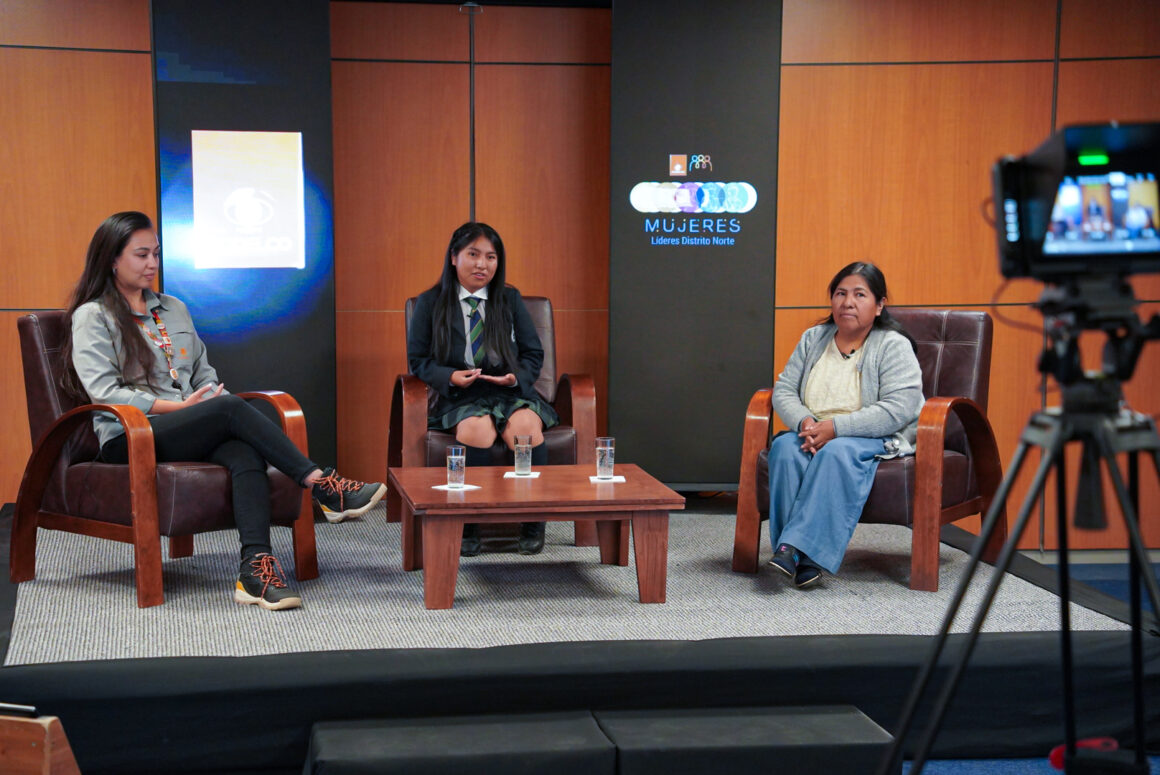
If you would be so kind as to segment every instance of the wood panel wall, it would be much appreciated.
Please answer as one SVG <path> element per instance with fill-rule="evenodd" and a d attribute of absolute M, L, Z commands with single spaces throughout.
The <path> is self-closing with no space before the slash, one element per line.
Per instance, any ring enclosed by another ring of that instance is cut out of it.
<path fill-rule="evenodd" d="M 775 363 L 783 365 L 804 326 L 827 313 L 826 285 L 833 273 L 849 261 L 870 259 L 884 268 L 893 304 L 987 309 L 997 318 L 989 410 L 1006 466 L 1028 416 L 1044 404 L 1035 363 L 1041 344 L 1041 317 L 1026 305 L 1042 290 L 1036 282 L 1016 281 L 1004 286 L 998 268 L 991 214 L 990 167 L 1000 155 L 1026 153 L 1063 124 L 1085 121 L 1160 120 L 1160 38 L 1155 4 L 1142 0 L 1114 5 L 1088 0 L 985 0 L 967 4 L 898 0 L 784 0 L 777 255 Z M 1160 358 L 1151 345 L 1126 393 L 1137 410 L 1157 414 L 1160 404 L 1153 386 L 1160 378 Z M 1123 530 L 1074 534 L 1074 547 L 1124 547 Z M 1137 295 L 1150 302 L 1160 298 L 1156 278 L 1138 278 Z M 1149 544 L 1160 546 L 1160 520 L 1154 508 L 1144 520 Z M 1029 487 L 1030 473 L 1026 471 L 1011 500 L 1010 518 Z M 1155 478 L 1145 474 L 1144 502 L 1156 503 Z M 1038 523 L 1026 534 L 1023 547 L 1038 546 Z M 1060 33 L 1058 72 L 1055 63 L 1057 8 Z M 1045 531 L 1048 548 L 1056 544 L 1053 524 Z"/>
<path fill-rule="evenodd" d="M 884 266 L 894 303 L 987 309 L 997 317 L 991 413 L 1006 462 L 1028 414 L 1043 403 L 1034 361 L 1040 345 L 1037 314 L 1026 306 L 1041 289 L 1027 280 L 1001 286 L 989 216 L 989 166 L 999 155 L 1029 151 L 1056 127 L 1077 121 L 1160 120 L 1160 19 L 1151 0 L 1062 0 L 980 0 L 966 5 L 920 0 L 784 0 L 775 361 L 780 368 L 802 328 L 825 313 L 825 283 L 848 260 L 868 258 Z M 602 404 L 607 375 L 609 77 L 611 14 L 608 10 L 487 6 L 474 20 L 474 96 L 470 21 L 453 5 L 340 2 L 331 3 L 334 106 L 339 465 L 356 477 L 383 476 L 390 383 L 405 367 L 402 302 L 434 283 L 450 231 L 469 216 L 473 192 L 477 217 L 497 226 L 509 247 L 509 278 L 526 293 L 551 296 L 556 305 L 561 370 L 595 374 Z M 14 319 L 27 310 L 63 305 L 94 227 L 110 211 L 133 208 L 152 213 L 156 203 L 148 0 L 7 0 L 0 11 L 0 199 L 0 241 L 7 266 L 22 267 L 0 289 L 0 380 L 5 397 L 0 438 L 0 500 L 12 500 L 29 449 Z M 1156 414 L 1160 358 L 1150 344 L 1126 393 L 1134 408 Z M 1136 278 L 1143 311 L 1160 310 L 1160 278 Z M 1114 531 L 1076 536 L 1078 546 L 1121 546 L 1123 536 Z M 1144 522 L 1151 545 L 1160 545 L 1155 514 Z M 1156 502 L 1156 488 L 1146 477 L 1145 502 Z M 1100 344 L 1084 341 L 1090 363 Z"/>
<path fill-rule="evenodd" d="M 470 216 L 473 192 L 476 218 L 492 224 L 505 240 L 509 281 L 525 294 L 549 296 L 554 302 L 560 371 L 593 374 L 597 382 L 601 416 L 607 376 L 610 12 L 606 10 L 487 6 L 474 19 L 474 68 L 472 61 L 472 21 L 454 5 L 335 2 L 331 3 L 334 107 L 336 287 L 337 291 L 339 466 L 348 475 L 377 480 L 385 475 L 390 392 L 395 375 L 407 371 L 402 311 L 406 300 L 437 281 L 449 237 Z"/>
<path fill-rule="evenodd" d="M 29 310 L 63 307 L 83 265 L 85 248 L 97 224 L 112 212 L 134 208 L 153 214 L 156 200 L 149 0 L 107 0 L 98 4 L 80 0 L 5 0 L 0 6 L 0 141 L 0 248 L 6 279 L 0 287 L 0 420 L 0 502 L 13 502 L 31 446 L 29 436 L 15 319 Z"/>

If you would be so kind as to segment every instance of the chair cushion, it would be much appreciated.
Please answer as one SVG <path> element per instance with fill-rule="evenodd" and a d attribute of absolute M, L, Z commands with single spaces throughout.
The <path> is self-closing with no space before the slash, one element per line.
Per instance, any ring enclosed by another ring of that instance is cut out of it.
<path fill-rule="evenodd" d="M 575 464 L 577 459 L 575 429 L 570 426 L 558 425 L 544 431 L 544 436 L 548 454 L 548 463 L 552 465 L 566 465 Z M 453 434 L 438 430 L 429 429 L 426 436 L 425 451 L 426 466 L 444 466 L 446 462 L 446 447 L 457 443 Z M 492 465 L 512 465 L 512 453 L 500 439 L 491 447 Z"/>
<path fill-rule="evenodd" d="M 915 457 L 909 456 L 884 461 L 880 464 L 869 496 L 859 521 L 870 523 L 910 526 L 913 521 L 913 497 L 915 482 Z M 977 489 L 970 474 L 968 457 L 959 452 L 944 450 L 942 506 L 947 508 L 977 496 Z M 768 449 L 759 452 L 757 466 L 757 500 L 762 519 L 768 519 L 769 492 Z"/>
<path fill-rule="evenodd" d="M 190 535 L 200 532 L 234 527 L 228 469 L 211 463 L 160 463 L 156 466 L 159 533 L 166 536 Z M 65 473 L 66 503 L 56 503 L 51 489 L 46 493 L 45 508 L 89 519 L 125 525 L 130 524 L 129 466 L 95 462 L 72 464 Z M 293 480 L 272 468 L 268 468 L 271 485 L 271 519 L 274 524 L 290 526 L 300 513 L 302 490 Z"/>

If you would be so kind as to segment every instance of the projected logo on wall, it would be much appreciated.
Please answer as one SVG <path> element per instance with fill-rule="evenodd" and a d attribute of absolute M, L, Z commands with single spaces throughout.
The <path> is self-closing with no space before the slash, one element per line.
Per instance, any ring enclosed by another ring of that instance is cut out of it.
<path fill-rule="evenodd" d="M 203 337 L 225 342 L 244 339 L 258 325 L 271 336 L 282 326 L 296 326 L 311 315 L 329 286 L 332 263 L 330 203 L 306 168 L 308 136 L 300 132 L 220 130 L 186 130 L 160 136 L 164 290 L 195 304 L 198 328 Z"/>
<path fill-rule="evenodd" d="M 741 218 L 722 216 L 746 214 L 756 206 L 758 196 L 755 187 L 746 182 L 714 182 L 688 181 L 682 183 L 671 181 L 640 181 L 629 192 L 629 202 L 635 210 L 645 214 L 673 214 L 673 217 L 644 218 L 644 232 L 650 236 L 650 245 L 711 245 L 730 246 L 735 244 L 734 236 L 742 231 Z M 670 154 L 668 158 L 669 177 L 685 177 L 696 171 L 712 172 L 712 157 L 707 154 Z M 720 217 L 686 217 L 696 215 Z"/>
<path fill-rule="evenodd" d="M 302 136 L 300 132 L 222 131 L 193 130 L 191 134 L 193 193 L 194 264 L 196 269 L 239 268 L 303 268 L 305 264 L 305 229 Z"/>

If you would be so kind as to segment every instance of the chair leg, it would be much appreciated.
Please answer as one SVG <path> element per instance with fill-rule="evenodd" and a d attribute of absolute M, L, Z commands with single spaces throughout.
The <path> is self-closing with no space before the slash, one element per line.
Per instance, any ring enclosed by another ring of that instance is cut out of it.
<path fill-rule="evenodd" d="M 159 605 L 164 602 L 162 579 L 162 565 L 159 538 L 155 537 L 152 541 L 139 539 L 134 542 L 137 600 L 138 607 L 144 608 Z"/>
<path fill-rule="evenodd" d="M 173 559 L 192 556 L 194 548 L 194 535 L 188 535 L 186 536 L 171 536 L 169 539 L 169 556 Z"/>
<path fill-rule="evenodd" d="M 9 559 L 10 581 L 16 583 L 33 580 L 35 576 L 35 562 L 37 534 L 36 510 L 28 506 L 22 499 L 18 497 L 10 539 L 10 555 Z"/>
<path fill-rule="evenodd" d="M 313 501 L 309 490 L 303 490 L 303 503 L 299 516 L 292 525 L 293 547 L 295 562 L 295 578 L 300 581 L 318 578 L 319 574 L 315 533 Z"/>
<path fill-rule="evenodd" d="M 912 528 L 912 558 L 909 588 L 913 590 L 934 592 L 938 590 L 939 576 L 938 572 L 939 554 L 939 523 L 937 515 L 932 519 L 919 519 L 917 513 Z"/>
<path fill-rule="evenodd" d="M 760 515 L 755 508 L 744 508 L 739 497 L 738 511 L 735 526 L 735 536 L 732 568 L 733 572 L 756 573 L 758 569 L 758 561 L 760 541 L 761 523 Z"/>

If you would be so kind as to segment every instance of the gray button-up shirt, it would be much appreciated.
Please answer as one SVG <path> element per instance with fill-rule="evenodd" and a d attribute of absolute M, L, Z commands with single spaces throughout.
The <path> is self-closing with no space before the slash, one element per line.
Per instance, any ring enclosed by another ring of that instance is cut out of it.
<path fill-rule="evenodd" d="M 93 403 L 133 405 L 149 415 L 156 399 L 180 401 L 202 386 L 218 382 L 217 373 L 208 363 L 204 344 L 197 334 L 187 307 L 176 297 L 145 291 L 147 313 L 136 316 L 160 339 L 151 311 L 156 310 L 167 330 L 173 345 L 173 365 L 177 372 L 180 388 L 174 386 L 165 354 L 142 330 L 134 333 L 146 339 L 153 356 L 150 373 L 151 386 L 142 373 L 127 373 L 126 355 L 115 317 L 98 301 L 87 302 L 76 309 L 72 319 L 73 365 L 81 382 Z M 102 446 L 125 431 L 112 414 L 102 412 L 94 414 L 94 429 Z"/>

